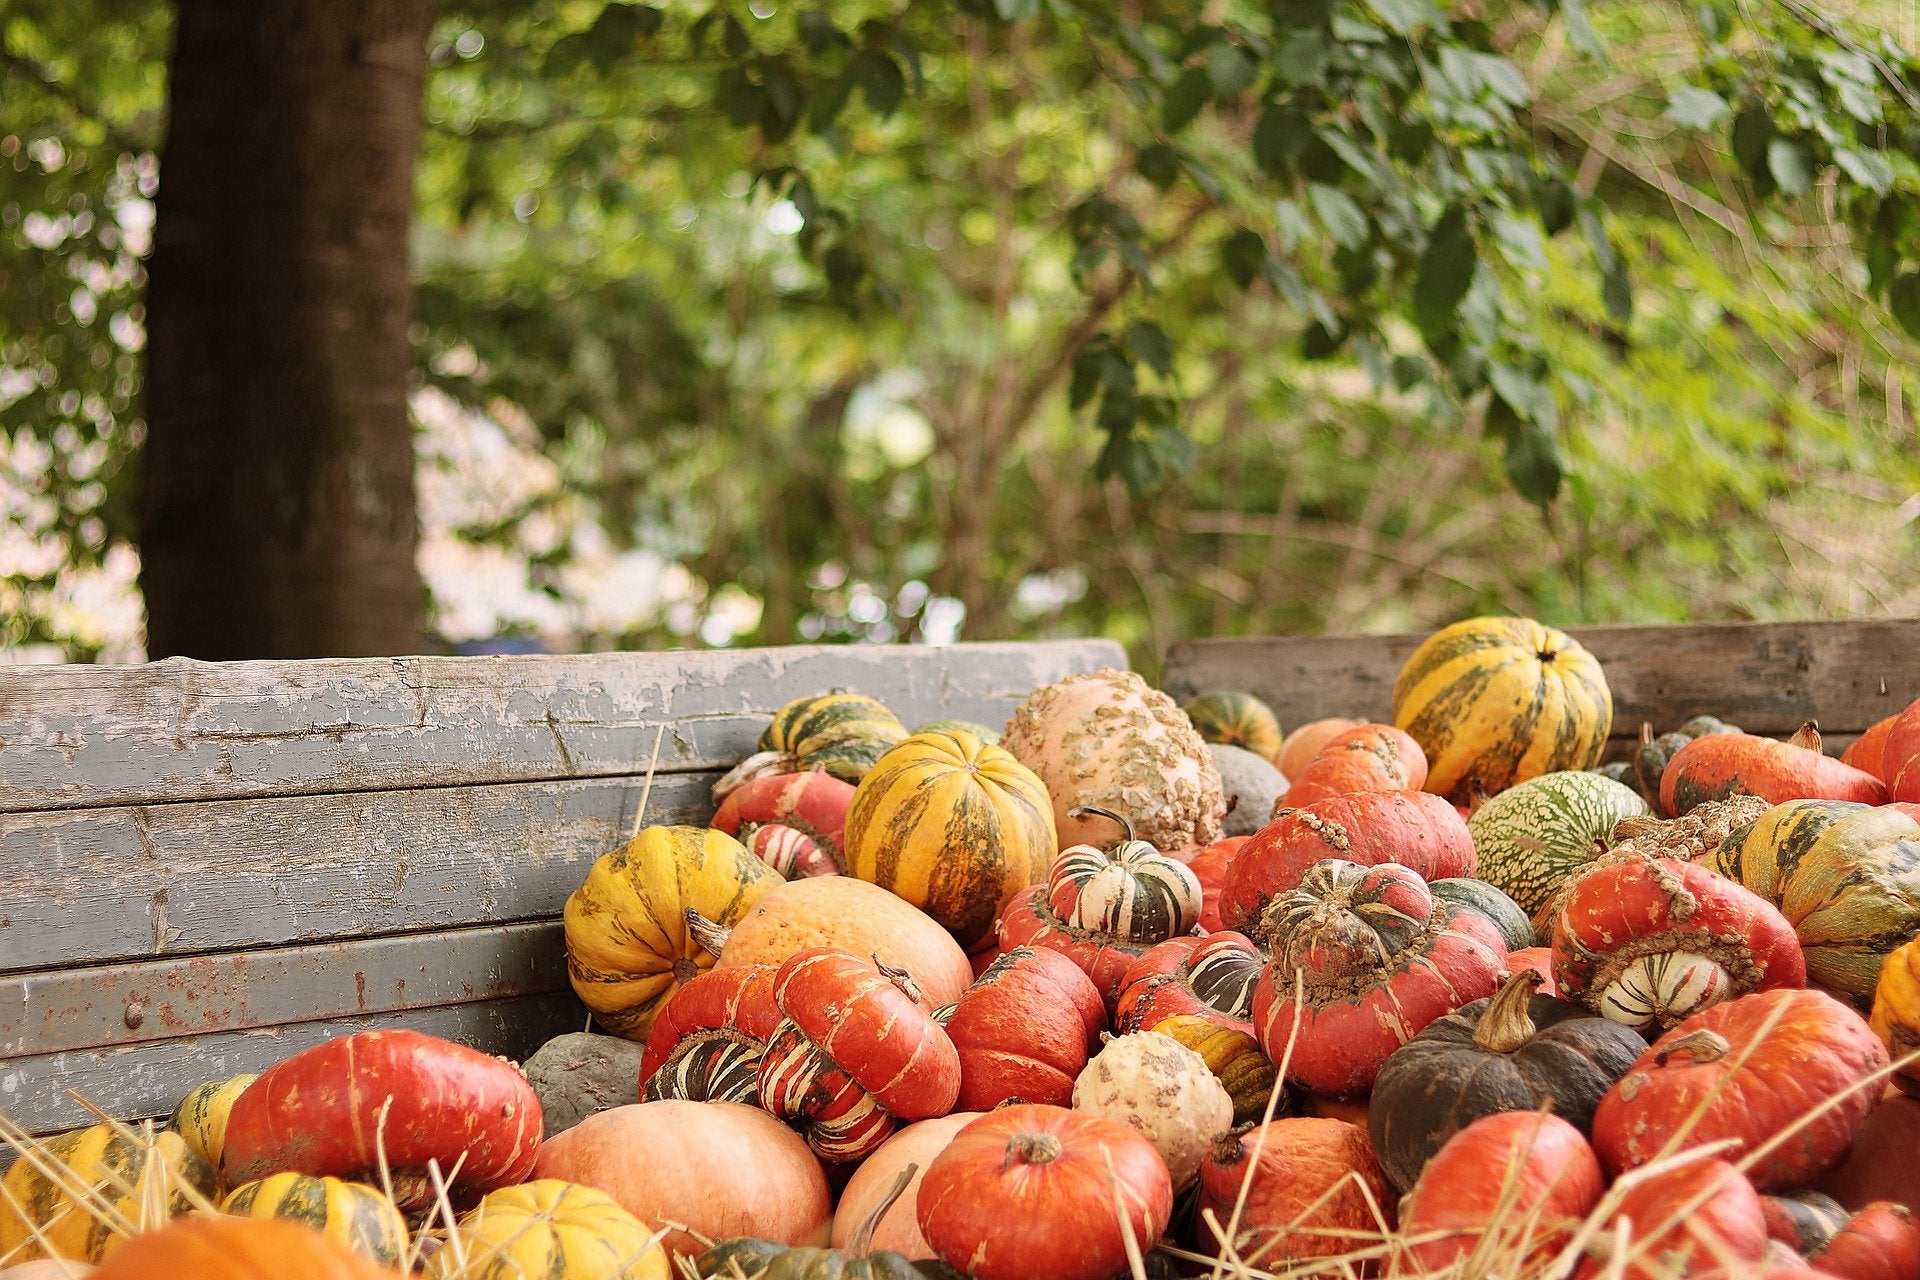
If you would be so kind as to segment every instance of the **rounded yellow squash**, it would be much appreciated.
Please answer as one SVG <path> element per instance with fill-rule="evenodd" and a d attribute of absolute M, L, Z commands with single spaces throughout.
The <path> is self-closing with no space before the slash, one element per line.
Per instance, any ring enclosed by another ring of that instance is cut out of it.
<path fill-rule="evenodd" d="M 177 1106 L 170 1119 L 167 1127 L 181 1136 L 189 1148 L 216 1169 L 220 1167 L 228 1119 L 236 1099 L 257 1078 L 257 1074 L 243 1074 L 224 1079 L 208 1081 L 192 1089 Z"/>
<path fill-rule="evenodd" d="M 1482 617 L 1459 621 L 1431 635 L 1408 658 L 1395 683 L 1392 700 L 1394 724 L 1414 738 L 1427 756 L 1429 770 L 1425 788 L 1463 805 L 1549 772 L 1587 769 L 1599 763 L 1612 723 L 1612 698 L 1599 663 L 1588 650 L 1563 633 L 1526 618 Z"/>
<path fill-rule="evenodd" d="M 117 1218 L 140 1230 L 152 1230 L 191 1208 L 183 1184 L 210 1198 L 216 1194 L 218 1180 L 213 1168 L 187 1147 L 179 1133 L 160 1131 L 148 1142 L 113 1125 L 103 1123 L 42 1140 L 34 1159 L 19 1158 L 0 1181 L 0 1255 L 13 1263 L 53 1256 L 96 1265 L 119 1248 L 126 1239 L 115 1223 Z M 154 1220 L 154 1209 L 161 1209 L 164 1217 Z"/>
<path fill-rule="evenodd" d="M 917 734 L 885 753 L 862 780 L 852 800 L 844 840 L 850 874 L 886 889 L 929 914 L 970 951 L 991 940 L 1001 908 L 1019 892 L 1045 879 L 1057 851 L 1052 801 L 1041 779 L 1006 751 L 962 730 Z"/>
<path fill-rule="evenodd" d="M 672 1280 L 671 1263 L 651 1229 L 602 1191 L 558 1179 L 543 1179 L 490 1192 L 459 1224 L 459 1250 L 444 1246 L 428 1261 L 428 1276 L 473 1280 Z"/>
<path fill-rule="evenodd" d="M 784 882 L 779 874 L 728 834 L 689 826 L 655 826 L 643 829 L 633 841 L 601 857 L 565 904 L 563 920 L 571 985 L 605 1031 L 644 1042 L 660 1007 L 679 987 L 713 964 L 713 957 L 687 929 L 688 908 L 721 926 L 731 926 L 768 890 Z"/>
<path fill-rule="evenodd" d="M 409 1233 L 402 1214 L 381 1190 L 366 1184 L 285 1171 L 235 1188 L 220 1205 L 221 1211 L 232 1216 L 285 1219 L 310 1226 L 357 1253 L 389 1266 L 401 1267 L 409 1256 Z"/>

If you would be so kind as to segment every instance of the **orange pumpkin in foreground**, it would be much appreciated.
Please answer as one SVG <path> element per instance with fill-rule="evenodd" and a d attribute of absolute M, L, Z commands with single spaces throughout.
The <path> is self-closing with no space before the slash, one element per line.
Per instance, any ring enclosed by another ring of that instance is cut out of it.
<path fill-rule="evenodd" d="M 91 1274 L 91 1280 L 402 1280 L 400 1272 L 380 1266 L 310 1228 L 286 1220 L 194 1215 L 174 1222 L 162 1230 L 135 1237 Z"/>
<path fill-rule="evenodd" d="M 915 1210 L 918 1189 L 934 1159 L 947 1149 L 955 1135 L 985 1112 L 956 1112 L 946 1116 L 921 1121 L 901 1129 L 856 1168 L 841 1194 L 832 1225 L 832 1247 L 844 1250 L 864 1222 L 891 1191 L 902 1170 L 911 1164 L 917 1167 L 902 1192 L 880 1220 L 871 1238 L 871 1249 L 897 1252 L 910 1260 L 925 1260 L 937 1257 L 920 1230 Z"/>
<path fill-rule="evenodd" d="M 1200 1208 L 1211 1209 L 1222 1230 L 1233 1224 L 1236 1255 L 1248 1265 L 1279 1271 L 1287 1260 L 1338 1256 L 1354 1250 L 1368 1234 L 1375 1236 L 1393 1225 L 1377 1215 L 1392 1212 L 1393 1194 L 1362 1126 L 1341 1120 L 1295 1116 L 1219 1136 L 1201 1167 Z M 1218 1245 L 1212 1227 L 1202 1227 L 1203 1240 Z M 1243 1182 L 1249 1183 L 1244 1205 L 1235 1219 Z"/>

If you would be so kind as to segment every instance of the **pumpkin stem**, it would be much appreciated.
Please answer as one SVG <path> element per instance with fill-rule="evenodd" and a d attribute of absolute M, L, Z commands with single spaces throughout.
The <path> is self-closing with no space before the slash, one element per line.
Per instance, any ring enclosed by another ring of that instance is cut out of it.
<path fill-rule="evenodd" d="M 717 959 L 720 955 L 730 937 L 731 929 L 707 918 L 692 907 L 684 910 L 685 921 L 689 932 L 697 943 Z"/>
<path fill-rule="evenodd" d="M 1505 1055 L 1514 1052 L 1531 1040 L 1539 1030 L 1529 1015 L 1529 1002 L 1543 978 L 1533 969 L 1523 969 L 1510 976 L 1492 998 L 1474 1031 L 1474 1045 L 1485 1052 Z"/>
<path fill-rule="evenodd" d="M 1808 720 L 1788 739 L 1788 745 L 1795 746 L 1818 752 L 1822 752 L 1822 740 L 1816 720 Z"/>
<path fill-rule="evenodd" d="M 1677 1038 L 1655 1055 L 1656 1065 L 1665 1065 L 1669 1058 L 1682 1053 L 1688 1054 L 1696 1065 L 1711 1063 L 1724 1058 L 1731 1050 L 1732 1046 L 1725 1037 L 1710 1029 L 1701 1028 Z"/>
<path fill-rule="evenodd" d="M 1245 1152 L 1243 1137 L 1258 1126 L 1256 1122 L 1236 1126 L 1216 1136 L 1210 1144 L 1209 1158 L 1218 1167 L 1229 1167 L 1238 1163 L 1244 1158 Z"/>
<path fill-rule="evenodd" d="M 904 994 L 917 1005 L 924 1004 L 924 994 L 907 970 L 890 966 L 881 961 L 877 954 L 870 955 L 878 971 L 890 981 Z"/>
<path fill-rule="evenodd" d="M 1024 1132 L 1015 1135 L 1009 1139 L 1002 1165 L 1003 1171 L 1009 1168 L 1017 1161 L 1024 1164 L 1039 1165 L 1050 1163 L 1063 1153 L 1063 1147 L 1057 1137 L 1047 1133 Z"/>
<path fill-rule="evenodd" d="M 918 1169 L 917 1163 L 909 1162 L 899 1172 L 889 1191 L 860 1224 L 851 1237 L 844 1251 L 847 1256 L 854 1258 L 865 1258 L 871 1253 L 873 1236 L 880 1222 L 903 1194 Z"/>
<path fill-rule="evenodd" d="M 1109 810 L 1094 806 L 1080 806 L 1069 810 L 1069 817 L 1079 817 L 1090 813 L 1106 817 L 1123 827 L 1126 841 L 1131 842 L 1136 839 L 1133 823 L 1127 817 Z"/>

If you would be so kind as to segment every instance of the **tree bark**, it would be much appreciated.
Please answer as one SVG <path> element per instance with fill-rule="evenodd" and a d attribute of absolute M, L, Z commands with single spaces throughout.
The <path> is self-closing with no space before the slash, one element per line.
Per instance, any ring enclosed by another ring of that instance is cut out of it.
<path fill-rule="evenodd" d="M 414 456 L 407 398 L 413 367 L 408 239 L 432 0 L 180 0 L 148 297 L 147 438 L 141 499 L 142 587 L 147 599 L 149 653 L 217 659 L 370 655 L 419 651 L 425 593 L 415 560 Z"/>

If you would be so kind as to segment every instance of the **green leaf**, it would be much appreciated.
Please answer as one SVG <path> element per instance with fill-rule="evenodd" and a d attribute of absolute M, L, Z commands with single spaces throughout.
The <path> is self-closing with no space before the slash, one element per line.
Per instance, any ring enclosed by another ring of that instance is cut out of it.
<path fill-rule="evenodd" d="M 1541 424 L 1550 428 L 1557 423 L 1558 407 L 1549 388 L 1524 371 L 1496 362 L 1488 362 L 1487 377 L 1496 395 L 1509 406 L 1520 419 Z"/>
<path fill-rule="evenodd" d="M 1217 202 L 1225 198 L 1224 186 L 1210 167 L 1188 154 L 1180 153 L 1180 165 L 1198 189 L 1210 199 Z"/>
<path fill-rule="evenodd" d="M 1204 64 L 1214 97 L 1223 100 L 1237 96 L 1251 86 L 1257 73 L 1258 64 L 1248 52 L 1232 44 L 1219 44 L 1208 53 Z"/>
<path fill-rule="evenodd" d="M 1103 333 L 1089 340 L 1075 355 L 1072 362 L 1069 393 L 1070 410 L 1077 411 L 1092 401 L 1102 385 L 1104 363 L 1111 356 L 1112 346 L 1109 336 Z"/>
<path fill-rule="evenodd" d="M 718 72 L 715 78 L 713 97 L 714 102 L 734 125 L 742 127 L 755 122 L 765 104 L 765 93 L 763 88 L 753 82 L 742 68 L 729 66 Z"/>
<path fill-rule="evenodd" d="M 994 11 L 1003 22 L 1012 24 L 1030 21 L 1038 17 L 1040 10 L 1039 0 L 994 0 Z"/>
<path fill-rule="evenodd" d="M 854 85 L 850 72 L 820 81 L 809 106 L 809 127 L 816 133 L 825 133 L 830 129 L 851 96 Z"/>
<path fill-rule="evenodd" d="M 1852 181 L 1884 197 L 1891 191 L 1895 177 L 1892 165 L 1883 155 L 1876 152 L 1837 148 L 1834 152 L 1834 162 Z"/>
<path fill-rule="evenodd" d="M 1767 167 L 1782 193 L 1789 197 L 1796 197 L 1802 194 L 1811 186 L 1814 176 L 1812 161 L 1806 148 L 1798 142 L 1784 137 L 1775 137 L 1769 142 L 1767 150 Z"/>
<path fill-rule="evenodd" d="M 1603 303 L 1610 318 L 1623 325 L 1630 321 L 1633 309 L 1633 294 L 1630 279 L 1624 263 L 1616 257 L 1613 267 L 1604 273 L 1602 281 L 1602 293 Z"/>
<path fill-rule="evenodd" d="M 1181 154 L 1174 148 L 1165 144 L 1152 144 L 1138 152 L 1135 164 L 1136 170 L 1158 189 L 1164 191 L 1179 179 L 1181 168 Z"/>
<path fill-rule="evenodd" d="M 1243 289 L 1250 288 L 1261 274 L 1268 257 L 1265 241 L 1256 231 L 1241 227 L 1222 242 L 1220 250 L 1222 264 L 1230 278 Z"/>
<path fill-rule="evenodd" d="M 1545 511 L 1559 494 L 1564 476 L 1564 461 L 1555 433 L 1536 423 L 1522 422 L 1508 434 L 1504 460 L 1505 471 L 1516 492 Z"/>
<path fill-rule="evenodd" d="M 1540 227 L 1530 220 L 1502 212 L 1492 216 L 1491 224 L 1504 256 L 1511 265 L 1522 270 L 1546 271 L 1549 267 L 1545 244 Z"/>
<path fill-rule="evenodd" d="M 1521 73 L 1506 58 L 1492 54 L 1476 54 L 1475 58 L 1482 80 L 1495 96 L 1512 106 L 1526 106 L 1531 100 L 1530 89 Z"/>
<path fill-rule="evenodd" d="M 1743 108 L 1735 117 L 1731 134 L 1731 145 L 1736 159 L 1744 170 L 1757 182 L 1765 182 L 1770 189 L 1772 180 L 1767 168 L 1767 152 L 1775 131 L 1771 114 L 1765 106 L 1757 103 Z"/>
<path fill-rule="evenodd" d="M 1211 90 L 1211 83 L 1205 69 L 1196 67 L 1187 69 L 1166 93 L 1163 105 L 1163 124 L 1168 132 L 1177 133 L 1191 123 L 1208 101 Z"/>
<path fill-rule="evenodd" d="M 1314 235 L 1314 228 L 1303 209 L 1294 201 L 1283 198 L 1275 202 L 1275 212 L 1278 238 L 1282 248 L 1289 253 Z"/>
<path fill-rule="evenodd" d="M 1354 44 L 1383 44 L 1390 38 L 1389 33 L 1382 28 L 1341 11 L 1334 15 L 1330 24 L 1330 29 L 1334 39 L 1339 42 Z"/>
<path fill-rule="evenodd" d="M 1561 13 L 1566 25 L 1568 40 L 1579 53 L 1600 62 L 1605 62 L 1607 58 L 1606 48 L 1591 23 L 1584 0 L 1561 0 Z"/>
<path fill-rule="evenodd" d="M 1413 305 L 1415 320 L 1422 334 L 1431 341 L 1449 332 L 1453 326 L 1455 314 L 1472 281 L 1477 262 L 1477 251 L 1464 205 L 1456 203 L 1447 209 L 1433 227 L 1413 285 Z"/>
<path fill-rule="evenodd" d="M 1597 212 L 1590 206 L 1579 209 L 1578 220 L 1582 233 L 1603 274 L 1612 272 L 1618 266 L 1618 255 Z"/>
<path fill-rule="evenodd" d="M 821 55 L 839 44 L 846 43 L 847 39 L 826 13 L 813 10 L 800 12 L 797 21 L 797 29 L 802 43 L 810 53 Z"/>
<path fill-rule="evenodd" d="M 741 59 L 751 53 L 753 48 L 751 41 L 744 27 L 734 15 L 730 13 L 724 17 L 722 42 L 724 51 L 730 58 Z"/>
<path fill-rule="evenodd" d="M 1534 195 L 1542 226 L 1549 237 L 1557 234 L 1573 223 L 1578 204 L 1578 197 L 1571 184 L 1556 178 L 1545 178 L 1536 184 Z"/>
<path fill-rule="evenodd" d="M 1430 363 L 1425 357 L 1415 354 L 1395 356 L 1391 363 L 1392 383 L 1396 389 L 1404 392 L 1424 383 L 1431 377 L 1433 371 Z"/>
<path fill-rule="evenodd" d="M 1677 88 L 1670 94 L 1665 113 L 1667 117 L 1683 127 L 1699 131 L 1714 129 L 1722 119 L 1731 113 L 1731 107 L 1720 94 L 1699 87 L 1689 85 Z"/>
<path fill-rule="evenodd" d="M 1268 176 L 1281 177 L 1286 175 L 1305 142 L 1307 133 L 1304 119 L 1290 108 L 1276 104 L 1267 107 L 1257 124 L 1252 137 L 1252 144 L 1256 163 Z"/>
<path fill-rule="evenodd" d="M 868 49 L 853 63 L 852 72 L 869 106 L 882 117 L 890 116 L 899 106 L 904 96 L 906 84 L 904 72 L 891 54 Z"/>
<path fill-rule="evenodd" d="M 1307 325 L 1300 337 L 1300 352 L 1303 358 L 1310 361 L 1318 361 L 1327 359 L 1338 353 L 1345 341 L 1347 334 L 1343 328 L 1330 328 L 1317 319 Z"/>
<path fill-rule="evenodd" d="M 1888 306 L 1895 319 L 1910 336 L 1920 339 L 1920 272 L 1910 270 L 1899 273 L 1894 279 L 1888 291 Z"/>
<path fill-rule="evenodd" d="M 1322 78 L 1331 59 L 1333 49 L 1325 34 L 1318 29 L 1305 29 L 1290 33 L 1282 43 L 1274 59 L 1275 72 L 1281 80 L 1290 85 L 1301 86 L 1318 83 Z"/>
<path fill-rule="evenodd" d="M 1308 186 L 1308 199 L 1316 215 L 1338 245 L 1349 248 L 1358 248 L 1367 242 L 1370 230 L 1368 219 L 1358 204 L 1345 192 L 1335 187 L 1314 183 Z"/>
<path fill-rule="evenodd" d="M 1440 16 L 1430 0 L 1372 0 L 1371 7 L 1389 29 L 1402 36 L 1410 34 L 1417 26 L 1433 24 Z"/>
<path fill-rule="evenodd" d="M 1170 338 L 1158 324 L 1148 321 L 1137 321 L 1127 328 L 1122 345 L 1134 360 L 1147 366 L 1163 378 L 1172 374 L 1173 350 Z"/>

